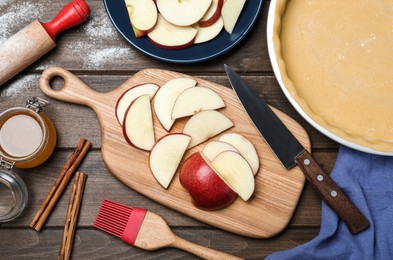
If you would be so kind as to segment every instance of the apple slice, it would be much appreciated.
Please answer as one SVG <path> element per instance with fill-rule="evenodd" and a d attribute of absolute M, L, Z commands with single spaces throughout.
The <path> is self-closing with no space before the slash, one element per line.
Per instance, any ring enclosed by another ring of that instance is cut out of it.
<path fill-rule="evenodd" d="M 207 27 L 197 27 L 198 31 L 194 43 L 196 44 L 206 42 L 216 37 L 221 31 L 224 25 L 223 20 L 220 16 L 217 21 L 211 25 Z"/>
<path fill-rule="evenodd" d="M 120 125 L 122 126 L 123 125 L 124 117 L 125 113 L 132 102 L 138 97 L 142 95 L 149 95 L 150 100 L 154 95 L 155 95 L 159 87 L 155 84 L 141 84 L 143 85 L 138 85 L 133 87 L 129 89 L 121 95 L 117 102 L 115 110 L 116 116 Z"/>
<path fill-rule="evenodd" d="M 190 118 L 188 122 L 184 125 L 183 133 L 191 136 L 191 141 L 189 145 L 189 149 L 228 129 L 232 127 L 233 125 L 232 121 L 225 116 L 221 113 L 214 110 L 210 110 L 208 111 L 203 111 L 197 114 Z"/>
<path fill-rule="evenodd" d="M 234 28 L 240 15 L 246 1 L 247 0 L 226 0 L 223 6 L 221 13 L 222 17 L 224 21 L 224 27 L 226 31 L 230 34 L 232 34 Z"/>
<path fill-rule="evenodd" d="M 221 97 L 215 92 L 212 89 L 204 87 L 194 87 L 185 90 L 177 98 L 173 107 L 172 114 L 172 119 L 176 119 L 193 115 L 199 112 L 206 110 L 212 110 L 221 108 L 226 106 Z"/>
<path fill-rule="evenodd" d="M 153 30 L 147 34 L 148 39 L 155 45 L 161 48 L 168 49 L 180 49 L 185 48 L 193 44 L 198 30 L 190 26 L 178 26 L 168 22 L 160 15 L 158 15 L 157 23 Z"/>
<path fill-rule="evenodd" d="M 140 37 L 146 34 L 151 30 L 152 30 L 155 25 L 157 21 L 158 13 L 156 6 L 153 0 L 125 0 L 125 2 L 129 16 L 131 24 L 133 28 L 136 37 Z"/>
<path fill-rule="evenodd" d="M 191 139 L 191 137 L 187 135 L 179 133 L 175 133 L 166 135 L 159 140 L 157 142 L 152 149 L 149 158 L 149 166 L 154 176 L 161 186 L 167 189 L 178 167 Z"/>
<path fill-rule="evenodd" d="M 260 161 L 259 162 L 259 157 L 253 144 L 247 139 L 241 135 L 240 135 L 236 133 L 229 133 L 222 135 L 219 139 L 219 141 L 225 142 L 229 144 L 230 144 L 237 149 L 242 156 L 246 159 L 251 167 L 254 174 L 254 175 L 258 172 Z"/>
<path fill-rule="evenodd" d="M 163 86 L 161 86 L 155 97 L 154 102 L 154 106 L 155 112 L 160 122 L 167 131 L 169 131 L 173 124 L 175 120 L 173 120 L 171 116 L 173 107 L 176 100 L 179 94 L 188 88 L 193 87 L 197 84 L 196 80 L 188 78 L 178 78 L 167 81 Z"/>
<path fill-rule="evenodd" d="M 239 154 L 235 152 L 231 151 L 225 151 L 218 155 L 211 163 L 211 165 L 215 171 L 230 188 L 232 189 L 245 201 L 249 200 L 253 193 L 255 188 L 255 184 L 254 177 L 252 170 L 247 161 Z"/>
<path fill-rule="evenodd" d="M 212 0 L 156 0 L 157 7 L 162 16 L 169 22 L 175 25 L 180 26 L 188 26 L 196 23 L 202 18 L 209 8 L 212 3 Z"/>
<path fill-rule="evenodd" d="M 191 197 L 192 202 L 196 207 L 209 210 L 216 210 L 224 208 L 232 203 L 236 199 L 237 195 L 218 175 L 212 168 L 202 153 L 196 152 L 187 158 L 184 162 L 180 170 L 179 177 L 180 182 L 185 189 L 187 190 Z"/>
<path fill-rule="evenodd" d="M 199 26 L 202 27 L 208 27 L 215 23 L 221 16 L 221 12 L 224 2 L 224 0 L 213 0 L 208 10 L 198 23 Z"/>
<path fill-rule="evenodd" d="M 154 130 L 149 95 L 142 95 L 134 100 L 131 104 L 126 112 L 123 125 L 123 134 L 126 140 L 129 144 L 141 149 L 149 151 L 153 146 L 155 142 Z"/>
<path fill-rule="evenodd" d="M 229 151 L 238 152 L 236 148 L 230 144 L 225 142 L 217 141 L 211 141 L 213 142 L 209 142 L 204 148 L 202 152 L 203 154 L 209 162 L 215 159 L 216 156 L 221 153 L 225 151 Z"/>

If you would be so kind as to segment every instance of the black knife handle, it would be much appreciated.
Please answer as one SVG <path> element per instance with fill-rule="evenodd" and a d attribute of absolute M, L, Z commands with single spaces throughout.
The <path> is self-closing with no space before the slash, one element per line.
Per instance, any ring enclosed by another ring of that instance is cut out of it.
<path fill-rule="evenodd" d="M 346 224 L 350 232 L 354 234 L 361 232 L 369 227 L 369 223 L 362 213 L 358 209 L 336 184 L 323 170 L 317 163 L 308 151 L 305 150 L 295 158 L 295 160 L 309 181 L 317 191 L 321 197 L 336 213 Z"/>

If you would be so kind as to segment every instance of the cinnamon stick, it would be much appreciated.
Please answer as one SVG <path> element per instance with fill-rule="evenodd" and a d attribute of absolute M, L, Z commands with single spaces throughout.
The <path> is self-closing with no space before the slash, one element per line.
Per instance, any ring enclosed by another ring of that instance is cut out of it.
<path fill-rule="evenodd" d="M 70 199 L 67 212 L 63 234 L 58 260 L 66 260 L 70 259 L 75 233 L 77 223 L 81 204 L 83 196 L 83 193 L 87 176 L 85 173 L 77 172 L 75 176 Z"/>
<path fill-rule="evenodd" d="M 30 227 L 36 230 L 36 231 L 40 231 L 48 218 L 57 202 L 74 174 L 76 170 L 91 147 L 91 143 L 83 138 L 81 138 L 76 148 L 69 158 L 64 166 L 55 182 L 47 195 L 41 206 L 30 225 Z"/>

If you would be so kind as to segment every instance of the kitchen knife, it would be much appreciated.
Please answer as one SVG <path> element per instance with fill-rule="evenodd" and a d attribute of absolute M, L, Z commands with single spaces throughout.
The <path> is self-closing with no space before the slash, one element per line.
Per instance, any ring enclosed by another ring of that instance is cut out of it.
<path fill-rule="evenodd" d="M 90 9 L 84 0 L 73 0 L 65 6 L 51 22 L 43 23 L 37 20 L 28 25 L 0 45 L 0 86 L 48 52 L 56 46 L 55 39 L 58 33 L 81 23 L 90 15 Z"/>
<path fill-rule="evenodd" d="M 232 70 L 229 66 L 225 65 L 225 69 L 231 85 L 240 101 L 256 127 L 262 135 L 266 141 L 285 168 L 289 169 L 295 165 L 299 166 L 309 182 L 311 183 L 321 197 L 336 213 L 346 224 L 350 232 L 354 234 L 361 232 L 369 227 L 368 221 L 351 201 L 328 175 L 323 170 L 317 163 L 311 155 L 292 134 L 270 108 L 263 99 L 259 97 L 239 75 Z"/>

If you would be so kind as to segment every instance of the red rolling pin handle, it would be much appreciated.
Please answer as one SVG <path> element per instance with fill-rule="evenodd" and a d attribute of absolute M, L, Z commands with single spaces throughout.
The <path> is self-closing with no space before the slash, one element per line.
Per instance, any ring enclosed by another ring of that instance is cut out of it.
<path fill-rule="evenodd" d="M 65 30 L 80 24 L 87 19 L 90 14 L 90 8 L 84 0 L 73 0 L 65 6 L 57 15 L 52 21 L 45 23 L 41 23 L 44 28 L 52 39 L 55 40 L 57 34 Z"/>

